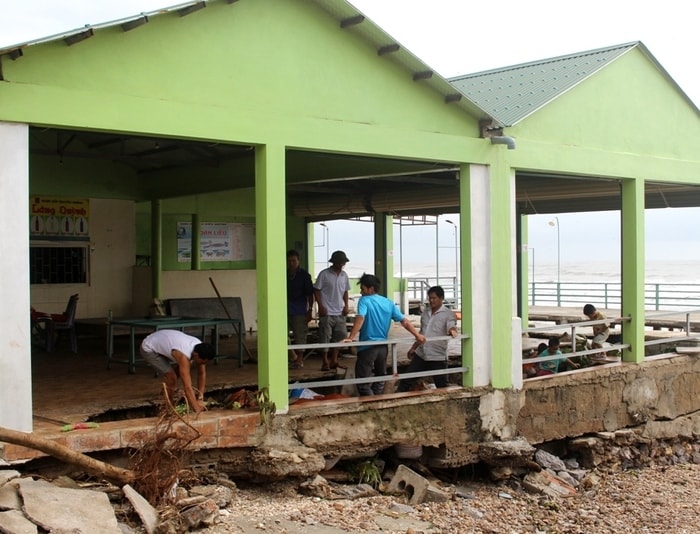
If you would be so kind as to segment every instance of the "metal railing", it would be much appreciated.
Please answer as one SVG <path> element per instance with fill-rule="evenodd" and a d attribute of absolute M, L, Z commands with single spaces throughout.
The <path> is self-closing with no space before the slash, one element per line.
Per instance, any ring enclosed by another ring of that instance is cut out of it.
<path fill-rule="evenodd" d="M 529 282 L 529 305 L 579 305 L 591 302 L 599 303 L 602 308 L 621 307 L 621 282 Z M 648 283 L 644 285 L 645 309 L 656 310 L 693 306 L 700 306 L 700 284 Z"/>
<path fill-rule="evenodd" d="M 460 309 L 459 289 L 456 277 L 427 277 L 423 278 L 406 278 L 406 294 L 409 301 L 418 302 L 425 305 L 428 301 L 428 288 L 438 285 L 444 289 L 445 293 L 445 305 L 450 308 L 456 309 Z"/>
<path fill-rule="evenodd" d="M 528 282 L 530 305 L 578 306 L 594 301 L 604 308 L 621 307 L 621 282 L 539 282 Z M 646 283 L 644 287 L 645 308 L 656 311 L 684 307 L 700 307 L 700 284 L 662 283 Z M 459 291 L 456 277 L 406 278 L 406 294 L 409 300 L 423 304 L 428 302 L 427 291 L 431 286 L 441 285 L 445 291 L 445 302 L 450 307 L 460 310 Z"/>
<path fill-rule="evenodd" d="M 462 366 L 444 369 L 398 374 L 398 352 L 397 348 L 399 344 L 413 343 L 413 338 L 405 337 L 400 337 L 381 341 L 365 341 L 332 343 L 322 344 L 318 343 L 304 344 L 288 344 L 288 350 L 321 350 L 325 348 L 345 348 L 388 345 L 392 368 L 391 374 L 363 378 L 339 379 L 303 382 L 303 386 L 308 388 L 338 386 L 380 382 L 391 380 L 409 379 L 439 375 L 469 372 L 469 368 Z M 447 336 L 439 336 L 426 338 L 426 342 L 433 341 L 442 341 L 456 339 L 470 339 L 469 334 L 461 334 L 457 337 Z M 288 383 L 288 390 L 297 389 L 301 383 Z"/>
<path fill-rule="evenodd" d="M 578 351 L 576 347 L 576 329 L 582 327 L 594 326 L 594 325 L 615 323 L 619 324 L 631 321 L 631 317 L 619 317 L 612 319 L 596 320 L 545 326 L 531 327 L 522 331 L 527 334 L 538 332 L 543 332 L 555 330 L 559 331 L 565 327 L 570 330 L 570 334 L 572 342 L 572 352 L 563 353 L 558 355 L 530 358 L 522 363 L 536 363 L 567 358 L 578 357 L 605 352 L 609 352 L 629 348 L 630 344 L 612 344 L 603 348 L 596 348 Z"/>
<path fill-rule="evenodd" d="M 692 334 L 691 321 L 690 317 L 692 313 L 696 313 L 700 312 L 700 308 L 697 309 L 685 310 L 683 312 L 673 311 L 656 314 L 647 318 L 654 319 L 662 317 L 677 315 L 681 313 L 685 313 L 685 323 L 684 327 L 685 335 L 679 336 L 667 337 L 655 340 L 646 340 L 644 344 L 645 347 L 659 344 L 672 343 L 694 339 L 700 339 L 700 334 Z"/>

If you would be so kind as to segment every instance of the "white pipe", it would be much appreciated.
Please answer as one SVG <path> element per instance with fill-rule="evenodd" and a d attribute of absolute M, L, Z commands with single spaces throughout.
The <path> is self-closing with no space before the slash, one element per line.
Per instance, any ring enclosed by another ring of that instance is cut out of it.
<path fill-rule="evenodd" d="M 494 136 L 490 138 L 492 144 L 505 144 L 509 150 L 515 149 L 515 138 L 508 136 Z"/>

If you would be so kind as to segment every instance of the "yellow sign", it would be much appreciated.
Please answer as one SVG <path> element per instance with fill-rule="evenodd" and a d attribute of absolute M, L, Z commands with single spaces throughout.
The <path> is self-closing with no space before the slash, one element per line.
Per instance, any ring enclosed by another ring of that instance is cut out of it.
<path fill-rule="evenodd" d="M 87 238 L 89 233 L 89 199 L 56 197 L 35 196 L 30 198 L 30 237 L 53 237 L 76 238 Z"/>

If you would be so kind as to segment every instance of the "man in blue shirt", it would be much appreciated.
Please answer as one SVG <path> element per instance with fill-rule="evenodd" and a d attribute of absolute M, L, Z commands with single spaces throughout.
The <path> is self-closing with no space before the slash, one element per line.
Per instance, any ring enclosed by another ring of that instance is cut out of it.
<path fill-rule="evenodd" d="M 352 329 L 345 341 L 352 342 L 359 332 L 359 341 L 387 341 L 392 320 L 398 322 L 413 335 L 419 344 L 425 343 L 425 339 L 405 317 L 391 300 L 379 294 L 380 282 L 376 276 L 364 273 L 360 280 L 361 297 L 357 306 L 357 312 Z M 387 357 L 388 349 L 387 345 L 372 345 L 358 348 L 355 372 L 356 378 L 367 378 L 373 376 L 383 376 L 387 374 Z M 383 394 L 384 382 L 375 382 L 371 383 L 357 384 L 360 396 L 377 395 Z"/>

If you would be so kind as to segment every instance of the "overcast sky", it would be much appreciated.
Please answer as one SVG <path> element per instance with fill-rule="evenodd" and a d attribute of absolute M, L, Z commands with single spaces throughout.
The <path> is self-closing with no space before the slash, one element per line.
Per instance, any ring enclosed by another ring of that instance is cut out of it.
<path fill-rule="evenodd" d="M 700 69 L 698 63 L 697 18 L 692 0 L 670 0 L 656 2 L 633 0 L 591 0 L 575 3 L 558 0 L 500 0 L 496 2 L 474 2 L 465 0 L 352 0 L 355 6 L 441 75 L 448 77 L 634 41 L 642 41 L 680 87 L 696 104 L 700 106 Z M 157 0 L 4 0 L 0 20 L 0 46 L 15 44 L 92 24 L 102 23 L 180 3 Z M 619 214 L 609 213 L 597 215 L 559 214 L 562 263 L 583 261 L 592 257 L 619 261 Z M 676 210 L 647 212 L 647 257 L 651 259 L 677 259 L 700 260 L 700 240 L 697 235 L 700 224 L 700 209 Z M 530 246 L 549 253 L 539 257 L 556 256 L 556 227 L 547 224 L 552 217 L 538 216 L 530 221 Z M 331 241 L 335 248 L 341 248 L 357 233 L 334 226 Z M 448 248 L 455 228 L 444 222 L 440 226 L 441 247 Z M 610 237 L 604 241 L 592 239 L 602 233 Z M 370 247 L 354 243 L 359 253 Z"/>

